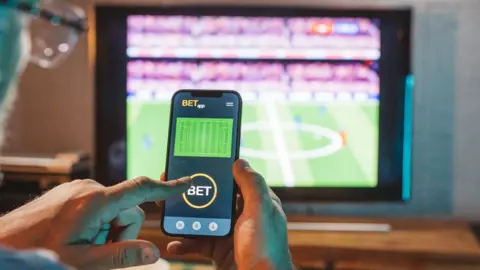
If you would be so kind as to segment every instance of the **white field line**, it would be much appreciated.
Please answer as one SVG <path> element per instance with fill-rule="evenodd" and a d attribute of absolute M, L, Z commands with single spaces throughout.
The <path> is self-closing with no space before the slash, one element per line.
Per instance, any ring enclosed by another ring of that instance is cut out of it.
<path fill-rule="evenodd" d="M 295 179 L 293 170 L 292 165 L 289 158 L 287 147 L 287 143 L 284 137 L 284 134 L 276 107 L 273 101 L 264 102 L 268 120 L 270 124 L 273 138 L 278 159 L 283 176 L 285 185 L 287 187 L 295 187 Z"/>

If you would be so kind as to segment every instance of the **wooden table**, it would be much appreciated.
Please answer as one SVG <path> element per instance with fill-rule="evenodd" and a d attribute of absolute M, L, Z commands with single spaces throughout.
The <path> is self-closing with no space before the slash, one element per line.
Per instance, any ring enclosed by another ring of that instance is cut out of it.
<path fill-rule="evenodd" d="M 309 231 L 289 231 L 289 244 L 295 263 L 301 267 L 317 269 L 366 270 L 401 270 L 405 269 L 426 270 L 461 270 L 480 269 L 480 245 L 467 224 L 459 221 L 428 220 L 416 219 L 390 219 L 386 220 L 376 219 L 321 218 L 307 217 L 289 217 L 289 222 L 377 223 L 389 223 L 393 229 L 389 232 L 331 232 Z M 159 229 L 151 228 L 145 228 L 141 234 L 141 238 L 152 241 L 160 247 L 162 254 L 166 254 L 166 250 L 162 250 L 171 239 L 164 236 Z M 202 258 L 191 256 L 185 260 L 202 260 Z M 166 255 L 168 259 L 184 259 L 180 258 Z"/>

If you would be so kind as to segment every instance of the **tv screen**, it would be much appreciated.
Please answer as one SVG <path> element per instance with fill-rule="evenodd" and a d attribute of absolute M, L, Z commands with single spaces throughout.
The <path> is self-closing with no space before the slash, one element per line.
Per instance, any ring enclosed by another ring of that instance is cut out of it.
<path fill-rule="evenodd" d="M 408 72 L 406 40 L 397 40 L 401 29 L 408 36 L 408 29 L 399 28 L 394 19 L 385 19 L 388 12 L 333 12 L 329 15 L 307 11 L 288 14 L 283 10 L 268 9 L 268 15 L 257 8 L 235 10 L 227 8 L 157 8 L 155 12 L 131 8 L 106 8 L 97 8 L 98 28 L 123 33 L 98 35 L 104 46 L 117 36 L 116 44 L 124 50 L 111 48 L 98 56 L 100 69 L 124 70 L 111 79 L 122 88 L 113 90 L 116 100 L 123 96 L 122 109 L 117 110 L 116 121 L 123 121 L 123 131 L 113 135 L 124 141 L 114 157 L 125 169 L 118 168 L 126 179 L 141 175 L 157 178 L 165 169 L 170 106 L 171 97 L 178 89 L 237 90 L 244 100 L 240 156 L 248 160 L 254 168 L 262 174 L 269 185 L 285 196 L 290 190 L 293 196 L 320 197 L 318 190 L 331 190 L 331 199 L 345 200 L 355 190 L 366 199 L 377 197 L 401 200 L 402 174 L 403 151 L 395 152 L 399 142 L 403 145 L 404 134 L 395 134 L 404 130 L 403 114 L 399 117 L 393 114 L 404 112 L 404 81 Z M 116 143 L 109 138 L 109 148 L 99 146 L 109 151 L 108 164 L 112 169 L 112 147 Z M 107 111 L 115 107 L 113 103 L 101 102 L 103 94 L 99 94 L 100 104 Z M 100 78 L 99 91 L 108 87 Z M 108 10 L 118 16 L 101 16 Z M 395 62 L 395 53 L 406 58 Z M 396 20 L 406 25 L 400 13 Z M 106 58 L 110 59 L 111 68 L 105 65 Z M 102 53 L 102 45 L 98 42 L 98 51 Z M 111 29 L 117 21 L 117 30 Z M 98 117 L 107 120 L 104 113 Z M 388 60 L 390 67 L 384 66 Z"/>

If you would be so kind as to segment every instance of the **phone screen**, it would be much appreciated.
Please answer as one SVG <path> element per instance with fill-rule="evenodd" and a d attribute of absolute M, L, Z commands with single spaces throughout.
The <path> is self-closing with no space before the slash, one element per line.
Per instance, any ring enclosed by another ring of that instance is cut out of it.
<path fill-rule="evenodd" d="M 185 176 L 193 177 L 193 183 L 189 190 L 182 195 L 167 199 L 165 203 L 163 226 L 164 232 L 170 235 L 192 235 L 225 236 L 231 232 L 234 204 L 236 197 L 236 190 L 233 177 L 232 166 L 238 156 L 241 103 L 240 97 L 237 93 L 216 91 L 214 95 L 203 95 L 196 91 L 191 92 L 181 91 L 175 94 L 172 100 L 169 145 L 167 161 L 167 179 L 175 179 Z"/>

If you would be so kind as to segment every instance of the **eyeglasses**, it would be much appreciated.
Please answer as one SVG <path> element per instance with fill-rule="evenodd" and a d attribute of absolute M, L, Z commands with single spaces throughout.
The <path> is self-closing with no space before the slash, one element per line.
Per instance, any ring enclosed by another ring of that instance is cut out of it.
<path fill-rule="evenodd" d="M 58 0 L 42 0 L 38 1 L 12 0 L 0 0 L 0 7 L 3 6 L 16 9 L 31 18 L 30 25 L 31 39 L 32 43 L 30 61 L 44 68 L 52 68 L 58 65 L 62 60 L 66 58 L 76 45 L 81 35 L 88 30 L 88 25 L 85 13 L 82 9 L 74 5 Z"/>

